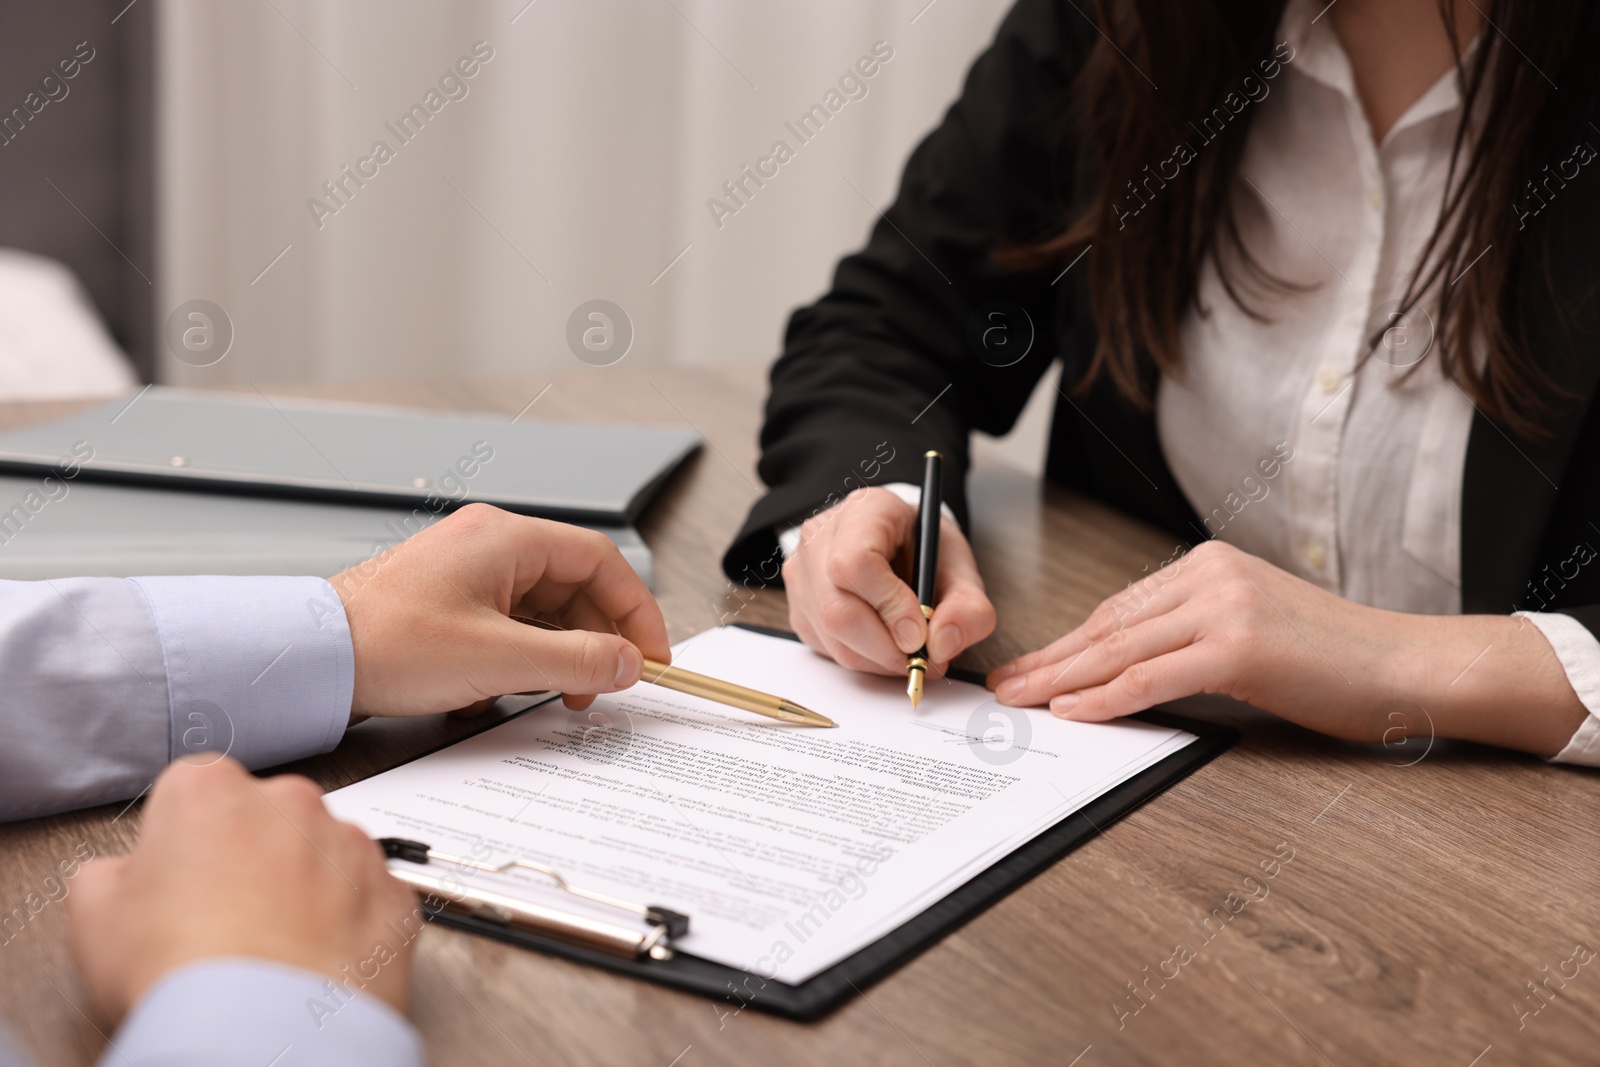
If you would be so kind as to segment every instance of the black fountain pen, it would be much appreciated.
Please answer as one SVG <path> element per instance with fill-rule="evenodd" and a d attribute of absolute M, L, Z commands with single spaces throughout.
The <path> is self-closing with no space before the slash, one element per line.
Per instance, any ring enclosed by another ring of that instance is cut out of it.
<path fill-rule="evenodd" d="M 915 576 L 916 593 L 926 622 L 933 617 L 939 535 L 942 515 L 941 488 L 941 472 L 942 456 L 937 451 L 927 451 L 925 455 L 925 470 L 920 503 Z M 909 657 L 907 693 L 915 710 L 923 695 L 925 678 L 928 667 L 928 653 L 925 645 Z"/>

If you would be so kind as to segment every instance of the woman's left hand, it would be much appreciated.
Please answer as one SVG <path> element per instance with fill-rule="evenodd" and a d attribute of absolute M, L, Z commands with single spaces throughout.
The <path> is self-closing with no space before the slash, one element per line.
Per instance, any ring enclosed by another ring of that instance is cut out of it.
<path fill-rule="evenodd" d="M 1553 755 L 1587 715 L 1548 641 L 1527 620 L 1509 616 L 1420 616 L 1358 605 L 1221 542 L 1211 540 L 1098 606 L 1082 625 L 1048 646 L 991 671 L 987 681 L 1005 705 L 1048 706 L 1058 716 L 1083 721 L 1106 721 L 1195 693 L 1222 694 L 1339 738 L 1370 743 L 1418 734 L 1458 737 Z"/>

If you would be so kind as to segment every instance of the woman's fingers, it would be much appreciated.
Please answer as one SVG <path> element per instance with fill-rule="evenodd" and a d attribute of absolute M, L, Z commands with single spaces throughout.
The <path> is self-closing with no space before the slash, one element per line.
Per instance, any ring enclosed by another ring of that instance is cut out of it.
<path fill-rule="evenodd" d="M 925 618 L 916 594 L 897 567 L 909 556 L 918 512 L 882 487 L 857 491 L 837 506 L 811 519 L 801 528 L 801 546 L 785 563 L 783 572 L 789 598 L 791 625 L 806 643 L 848 668 L 889 675 L 903 674 L 909 654 L 926 647 L 935 674 L 941 674 L 950 660 L 994 631 L 995 617 L 967 541 L 956 524 L 946 519 L 941 529 L 940 562 L 936 583 L 937 609 L 931 620 Z"/>
<path fill-rule="evenodd" d="M 820 526 L 804 568 L 812 573 L 813 621 L 828 645 L 848 649 L 853 655 L 839 661 L 853 669 L 867 669 L 882 673 L 902 668 L 906 655 L 920 647 L 926 639 L 926 624 L 913 591 L 895 570 L 892 562 L 901 555 L 914 526 L 915 512 L 902 501 L 883 490 L 867 490 L 853 495 L 832 511 L 812 521 Z"/>
<path fill-rule="evenodd" d="M 835 589 L 825 594 L 819 610 L 819 618 L 835 659 L 849 669 L 888 673 L 905 669 L 907 653 L 899 648 L 884 624 L 882 616 L 867 603 L 848 589 Z M 841 657 L 837 650 L 847 653 Z"/>
<path fill-rule="evenodd" d="M 955 523 L 945 520 L 941 528 L 940 548 L 936 581 L 936 609 L 930 623 L 927 646 L 930 659 L 942 667 L 966 649 L 988 637 L 996 626 L 996 612 L 988 597 L 969 544 Z"/>
<path fill-rule="evenodd" d="M 844 505 L 828 552 L 824 589 L 815 610 L 817 629 L 827 643 L 849 650 L 844 665 L 893 675 L 904 671 L 906 656 L 926 646 L 931 661 L 941 666 L 993 632 L 996 614 L 987 596 L 971 550 L 958 526 L 947 519 L 943 524 L 935 596 L 938 607 L 931 621 L 924 619 L 920 602 L 909 584 L 895 571 L 892 561 L 902 554 L 912 533 L 913 510 L 892 497 L 852 511 Z"/>
<path fill-rule="evenodd" d="M 1078 721 L 1101 722 L 1142 711 L 1158 704 L 1214 689 L 1221 671 L 1215 651 L 1202 643 L 1188 645 L 1174 652 L 1134 663 L 1105 684 L 1058 696 L 1051 700 L 1050 709 L 1057 716 Z"/>
<path fill-rule="evenodd" d="M 1147 622 L 1171 611 L 1191 598 L 1194 593 L 1193 583 L 1183 569 L 1190 557 L 1186 556 L 1102 602 L 1081 625 L 1045 647 L 1017 658 L 990 671 L 987 684 L 996 688 L 1009 679 L 1076 656 L 1097 642 L 1136 623 Z"/>
<path fill-rule="evenodd" d="M 1161 615 L 1147 622 L 1114 631 L 1062 659 L 1047 663 L 1001 682 L 994 692 L 1001 703 L 1017 706 L 1041 706 L 1056 696 L 1107 683 L 1135 665 L 1149 661 L 1192 644 L 1197 637 L 1197 626 L 1191 612 L 1179 610 Z"/>
<path fill-rule="evenodd" d="M 868 648 L 878 650 L 886 643 L 903 654 L 917 650 L 925 638 L 925 623 L 915 593 L 895 571 L 892 563 L 909 541 L 915 516 L 909 507 L 887 492 L 867 492 L 840 505 L 824 566 L 824 578 L 839 592 L 853 595 L 867 605 L 876 618 L 873 626 L 836 631 L 836 635 L 868 658 L 879 660 Z M 885 642 L 876 640 L 880 631 Z M 880 657 L 885 664 L 892 657 Z"/>
<path fill-rule="evenodd" d="M 1238 680 L 1245 663 L 1270 659 L 1275 654 L 1252 619 L 1260 593 L 1249 575 L 1260 562 L 1224 544 L 1211 541 L 1097 607 L 1083 625 L 1048 647 L 1013 661 L 989 675 L 1003 703 L 1029 705 L 1047 702 L 1055 714 L 1084 721 L 1101 721 L 1147 709 L 1153 705 L 1204 691 L 1238 694 Z M 1273 570 L 1263 581 L 1282 573 Z"/>
<path fill-rule="evenodd" d="M 789 595 L 792 623 L 807 643 L 850 669 L 889 673 L 904 667 L 905 656 L 925 641 L 926 627 L 914 594 L 895 571 L 892 561 L 901 554 L 915 520 L 915 512 L 895 496 L 878 488 L 859 492 L 803 525 L 801 546 L 784 565 L 784 576 Z"/>

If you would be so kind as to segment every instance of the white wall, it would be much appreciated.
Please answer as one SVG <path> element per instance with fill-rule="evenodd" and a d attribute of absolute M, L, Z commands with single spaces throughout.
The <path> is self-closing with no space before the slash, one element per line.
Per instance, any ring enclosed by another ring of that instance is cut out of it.
<path fill-rule="evenodd" d="M 556 0 L 437 3 L 366 0 L 164 0 L 160 15 L 161 313 L 197 297 L 220 304 L 235 324 L 234 348 L 215 366 L 196 368 L 164 355 L 163 380 L 198 385 L 556 372 L 574 365 L 564 337 L 568 316 L 583 300 L 609 298 L 630 313 L 637 334 L 629 359 L 669 365 L 771 359 L 789 310 L 820 292 L 838 255 L 861 244 L 879 206 L 887 205 L 909 148 L 937 121 L 1008 4 L 999 0 L 806 0 L 781 3 L 696 0 Z M 385 129 L 480 39 L 495 50 L 460 100 L 449 103 L 404 147 Z M 894 59 L 804 147 L 782 126 L 814 103 L 879 39 L 893 47 Z M 705 201 L 781 138 L 797 149 L 795 158 L 719 231 Z M 319 229 L 306 201 L 382 138 L 398 151 Z"/>

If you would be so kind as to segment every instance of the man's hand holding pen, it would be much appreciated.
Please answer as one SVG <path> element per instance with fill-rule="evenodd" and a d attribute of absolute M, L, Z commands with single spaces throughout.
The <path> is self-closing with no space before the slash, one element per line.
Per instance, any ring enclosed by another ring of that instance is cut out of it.
<path fill-rule="evenodd" d="M 485 705 L 504 693 L 559 689 L 568 708 L 585 709 L 596 695 L 626 689 L 640 679 L 646 659 L 670 663 L 671 653 L 665 622 L 651 593 L 611 541 L 594 531 L 475 504 L 463 508 L 387 552 L 329 579 L 342 601 L 356 659 L 352 715 L 416 715 Z M 558 622 L 555 630 L 536 629 L 511 619 L 513 613 Z"/>
<path fill-rule="evenodd" d="M 848 668 L 891 676 L 906 677 L 907 657 L 926 645 L 931 674 L 942 677 L 953 657 L 992 634 L 997 620 L 968 542 L 957 524 L 946 517 L 941 520 L 933 618 L 926 619 L 913 587 L 918 510 L 884 488 L 857 489 L 842 502 L 802 525 L 800 546 L 783 567 L 792 627 L 808 645 Z"/>

